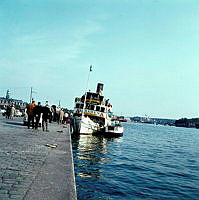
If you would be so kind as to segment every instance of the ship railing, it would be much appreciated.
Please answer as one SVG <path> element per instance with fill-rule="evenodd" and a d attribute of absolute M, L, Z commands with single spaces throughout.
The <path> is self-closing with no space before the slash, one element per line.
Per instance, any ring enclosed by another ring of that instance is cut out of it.
<path fill-rule="evenodd" d="M 104 101 L 99 100 L 101 99 L 86 99 L 86 102 L 91 102 L 103 105 L 104 105 L 107 103 Z M 84 98 L 80 98 L 76 97 L 75 100 L 76 104 L 78 102 L 84 102 Z"/>

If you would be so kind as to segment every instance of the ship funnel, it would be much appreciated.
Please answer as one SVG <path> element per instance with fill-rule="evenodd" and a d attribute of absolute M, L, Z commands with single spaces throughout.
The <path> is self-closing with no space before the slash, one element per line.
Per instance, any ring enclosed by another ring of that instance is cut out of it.
<path fill-rule="evenodd" d="M 100 83 L 98 83 L 97 88 L 96 94 L 97 93 L 101 96 L 102 96 L 103 88 L 104 84 Z"/>

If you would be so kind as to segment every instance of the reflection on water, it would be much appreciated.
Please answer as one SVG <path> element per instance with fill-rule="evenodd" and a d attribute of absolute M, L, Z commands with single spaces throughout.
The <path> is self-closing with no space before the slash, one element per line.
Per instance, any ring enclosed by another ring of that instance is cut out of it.
<path fill-rule="evenodd" d="M 109 142 L 121 142 L 122 138 L 105 138 L 100 136 L 84 135 L 81 135 L 77 136 L 73 136 L 73 154 L 75 162 L 75 165 L 76 177 L 84 177 L 88 178 L 91 177 L 98 178 L 103 176 L 101 172 L 102 172 L 100 165 L 103 165 L 110 164 L 110 159 L 107 155 Z"/>

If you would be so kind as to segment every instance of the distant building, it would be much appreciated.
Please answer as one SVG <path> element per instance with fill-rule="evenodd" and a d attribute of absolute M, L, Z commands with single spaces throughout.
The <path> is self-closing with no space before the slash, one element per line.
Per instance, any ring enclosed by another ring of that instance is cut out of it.
<path fill-rule="evenodd" d="M 168 125 L 173 126 L 176 120 L 172 119 L 168 119 L 156 118 L 150 118 L 135 116 L 137 117 L 130 117 L 130 118 L 132 122 L 147 123 L 154 124 L 158 125 L 156 124 L 164 125 Z"/>
<path fill-rule="evenodd" d="M 5 106 L 13 104 L 14 106 L 22 109 L 26 107 L 27 103 L 22 101 L 23 100 L 20 100 L 9 98 L 0 97 L 0 103 L 1 107 L 5 107 Z"/>

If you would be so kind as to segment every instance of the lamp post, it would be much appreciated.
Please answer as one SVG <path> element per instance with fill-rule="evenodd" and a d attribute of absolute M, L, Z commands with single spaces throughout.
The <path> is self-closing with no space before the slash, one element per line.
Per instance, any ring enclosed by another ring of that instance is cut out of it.
<path fill-rule="evenodd" d="M 32 98 L 33 94 L 33 93 L 37 93 L 35 91 L 34 92 L 32 87 L 31 86 L 30 93 L 30 103 L 32 103 L 33 97 Z"/>

